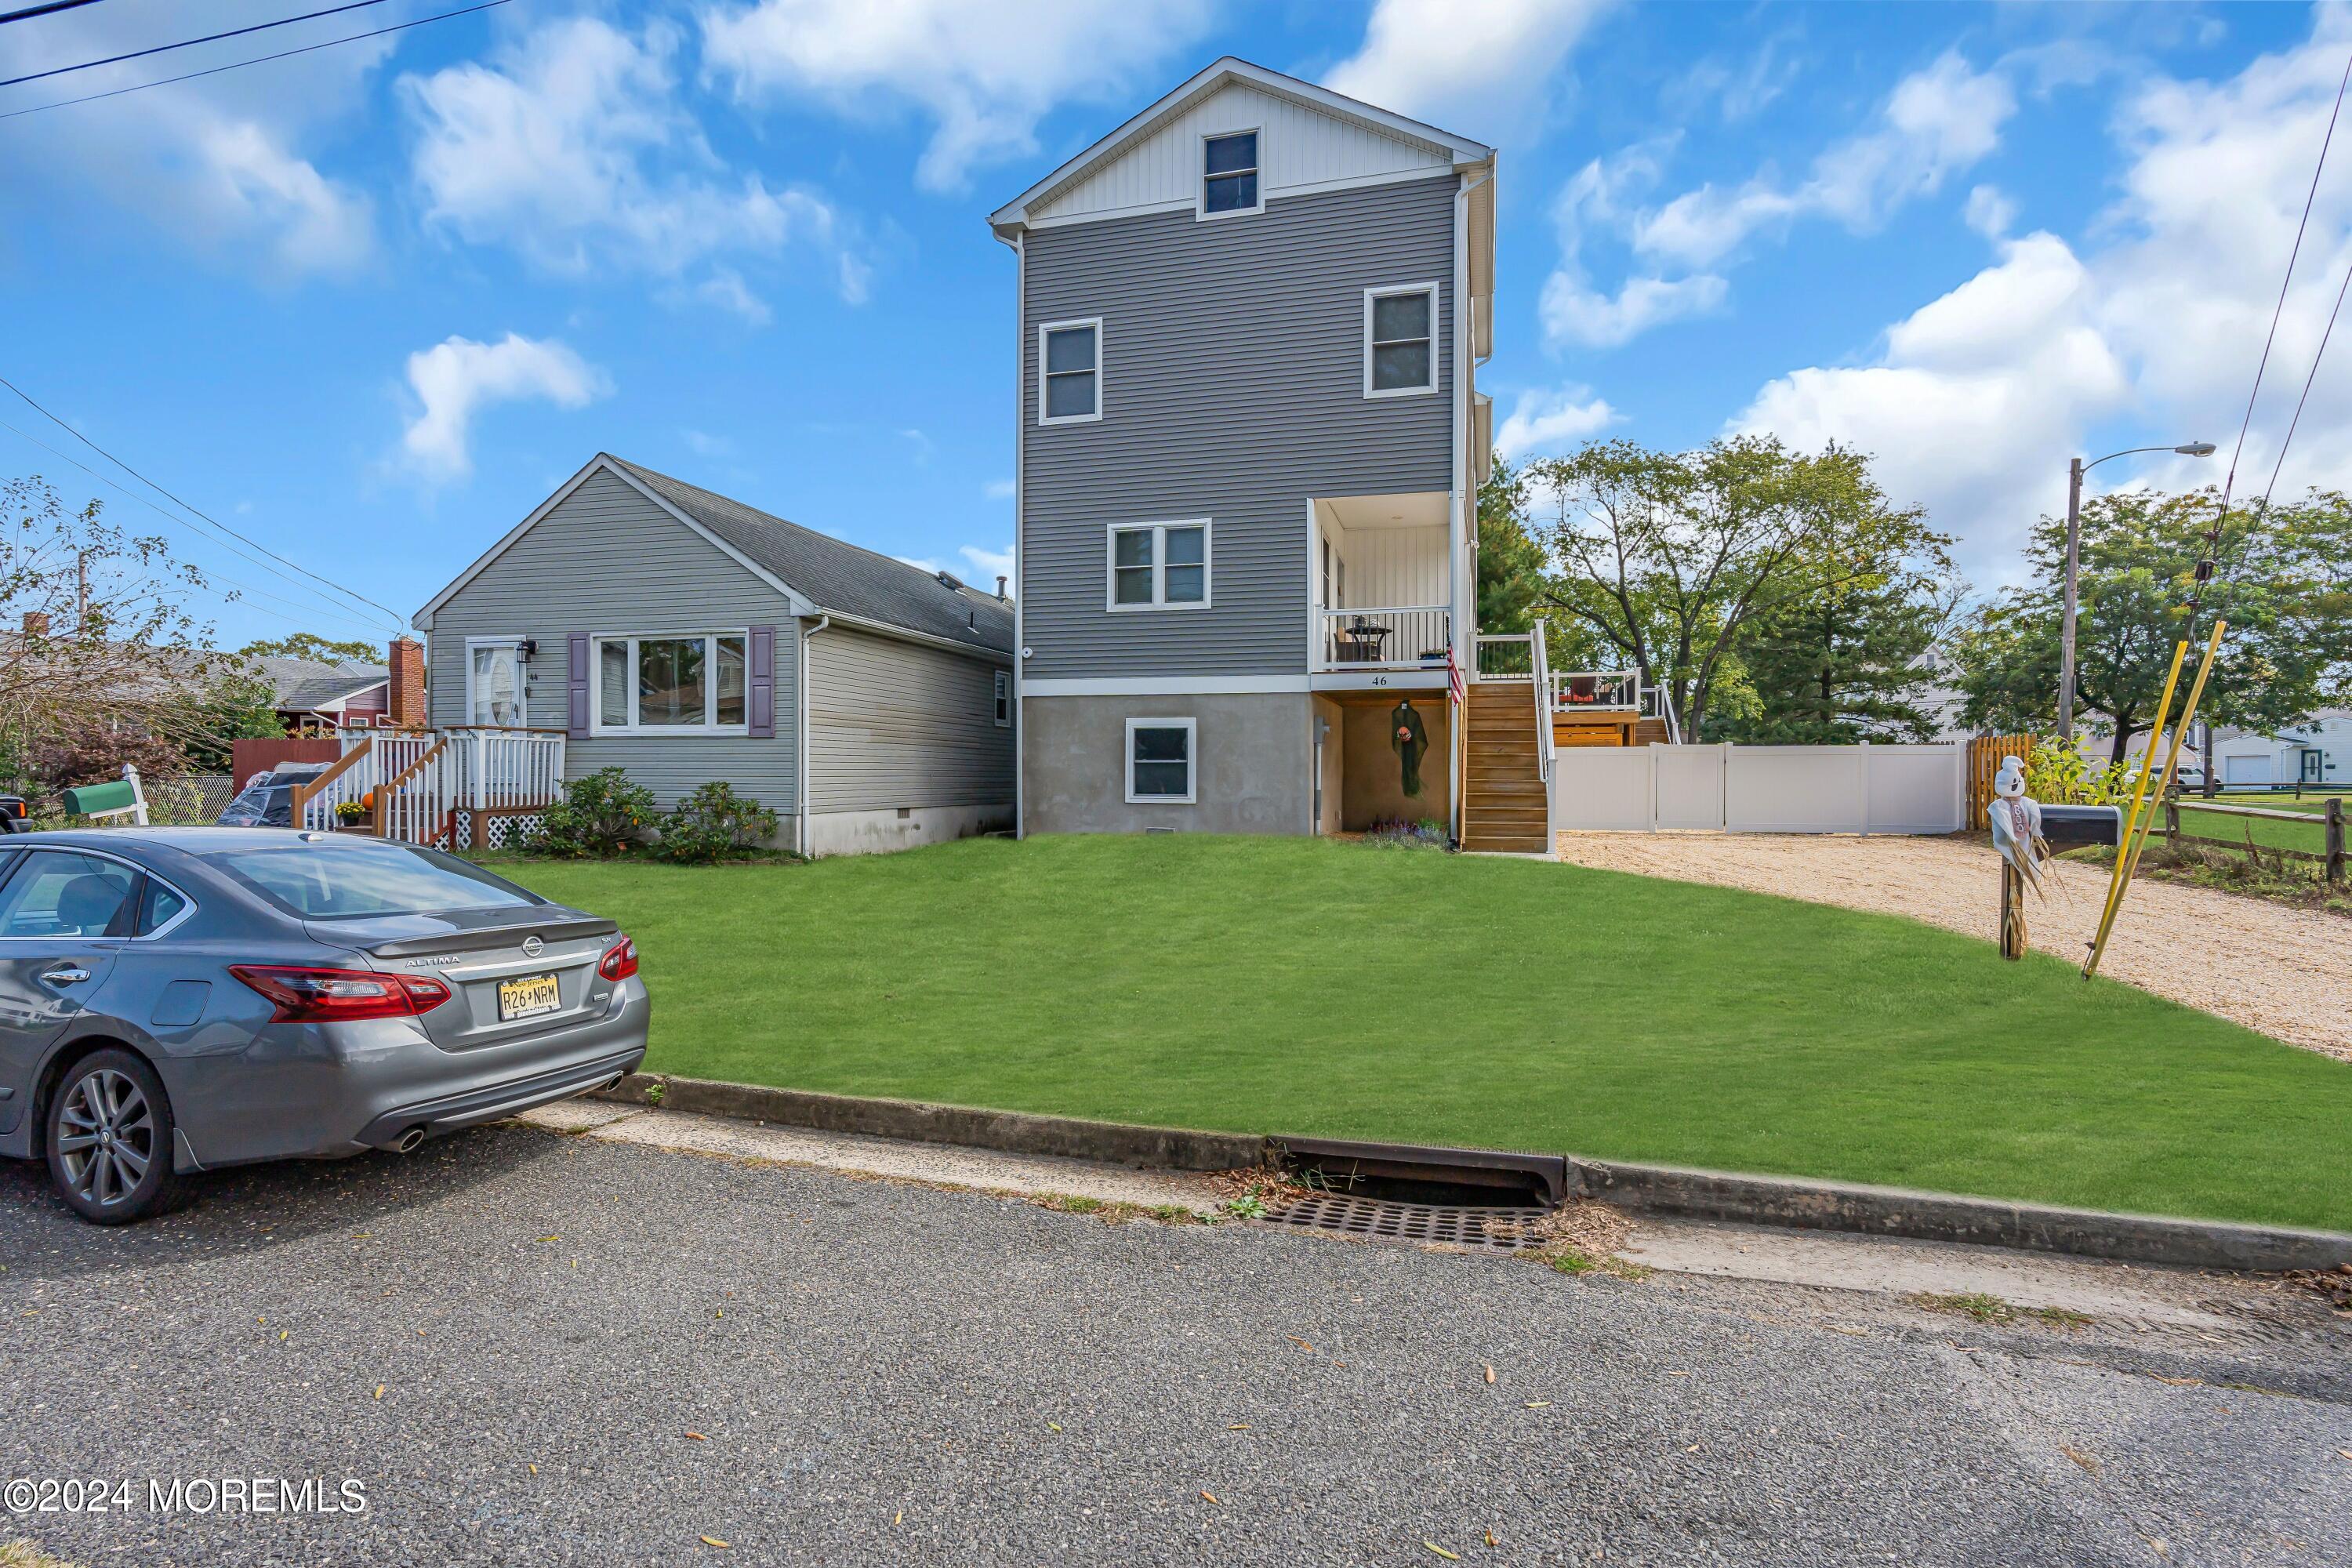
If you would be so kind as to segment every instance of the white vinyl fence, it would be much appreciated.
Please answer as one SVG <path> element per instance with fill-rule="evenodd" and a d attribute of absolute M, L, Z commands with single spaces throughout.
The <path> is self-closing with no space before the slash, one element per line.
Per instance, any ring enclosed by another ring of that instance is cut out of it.
<path fill-rule="evenodd" d="M 1961 829 L 1964 813 L 1965 747 L 1945 745 L 1751 746 L 1719 744 L 1562 748 L 1557 754 L 1552 779 L 1552 817 L 1555 829 L 1638 832 L 1676 830 L 1783 833 L 1946 834 Z"/>

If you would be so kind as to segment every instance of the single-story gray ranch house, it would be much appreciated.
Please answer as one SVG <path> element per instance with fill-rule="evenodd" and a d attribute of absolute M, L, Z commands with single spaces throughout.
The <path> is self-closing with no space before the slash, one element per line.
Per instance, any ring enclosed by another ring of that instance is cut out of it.
<path fill-rule="evenodd" d="M 548 731 L 562 734 L 562 775 L 570 780 L 617 764 L 667 807 L 707 781 L 720 780 L 783 817 L 782 843 L 810 855 L 890 849 L 1013 826 L 1014 808 L 1013 613 L 1008 602 L 959 582 L 798 525 L 602 452 L 415 614 L 428 638 L 430 727 L 438 732 Z"/>

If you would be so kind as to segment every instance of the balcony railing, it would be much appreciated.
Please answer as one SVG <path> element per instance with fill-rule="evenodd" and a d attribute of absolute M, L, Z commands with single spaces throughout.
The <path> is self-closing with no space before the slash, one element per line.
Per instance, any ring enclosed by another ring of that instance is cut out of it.
<path fill-rule="evenodd" d="M 1442 605 L 1327 610 L 1320 612 L 1320 660 L 1326 668 L 1342 670 L 1365 668 L 1412 668 L 1444 666 L 1451 642 L 1450 611 Z"/>
<path fill-rule="evenodd" d="M 1640 710 L 1641 683 L 1637 670 L 1554 670 L 1550 672 L 1551 705 L 1557 710 Z"/>

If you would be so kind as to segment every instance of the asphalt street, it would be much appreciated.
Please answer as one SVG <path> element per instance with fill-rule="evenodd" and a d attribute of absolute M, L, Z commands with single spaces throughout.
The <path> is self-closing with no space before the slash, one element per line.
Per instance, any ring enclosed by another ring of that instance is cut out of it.
<path fill-rule="evenodd" d="M 148 1564 L 905 1563 L 2352 1563 L 2352 1333 L 2305 1303 L 2236 1334 L 2027 1323 L 1996 1330 L 1882 1296 L 1672 1275 L 1566 1277 L 1524 1258 L 1434 1253 L 1240 1226 L 1116 1225 L 1010 1199 L 591 1140 L 511 1124 L 345 1165 L 271 1167 L 207 1178 L 191 1207 L 151 1226 L 108 1231 L 75 1222 L 26 1166 L 0 1166 L 0 1481 L 56 1479 L 55 1509 L 0 1521 L 68 1560 Z M 67 1480 L 102 1482 L 110 1511 L 64 1511 Z"/>

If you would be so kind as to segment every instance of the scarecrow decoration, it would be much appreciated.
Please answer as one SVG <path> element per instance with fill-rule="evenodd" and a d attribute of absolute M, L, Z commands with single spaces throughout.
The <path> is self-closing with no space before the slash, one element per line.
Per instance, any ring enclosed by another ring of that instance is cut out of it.
<path fill-rule="evenodd" d="M 1401 758 L 1402 792 L 1408 798 L 1419 798 L 1423 790 L 1420 766 L 1428 745 L 1423 721 L 1409 701 L 1401 700 L 1391 711 L 1390 719 L 1391 746 Z"/>
<path fill-rule="evenodd" d="M 2004 756 L 1992 785 L 1994 797 L 1987 810 L 1994 847 L 2003 861 L 2000 945 L 2004 958 L 2021 959 L 2028 944 L 2022 894 L 2028 885 L 2045 901 L 2052 875 L 2046 868 L 2052 851 L 2043 834 L 2043 807 L 2025 794 L 2024 763 L 2018 756 Z"/>

